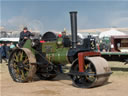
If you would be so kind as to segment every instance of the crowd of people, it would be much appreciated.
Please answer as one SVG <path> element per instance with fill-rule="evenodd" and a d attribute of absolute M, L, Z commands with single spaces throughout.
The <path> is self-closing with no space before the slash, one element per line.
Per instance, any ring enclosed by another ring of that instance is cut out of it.
<path fill-rule="evenodd" d="M 13 43 L 14 42 L 8 43 L 0 43 L 0 63 L 2 63 L 3 59 L 6 63 L 9 57 L 9 53 L 17 47 L 22 47 L 24 44 L 26 40 L 30 38 L 30 36 L 34 36 L 33 35 L 30 31 L 29 32 L 27 27 L 26 27 L 24 27 L 22 32 L 20 32 L 20 39 L 18 45 L 15 46 Z"/>
<path fill-rule="evenodd" d="M 3 60 L 7 63 L 9 57 L 9 53 L 16 47 L 13 43 L 13 42 L 9 43 L 0 43 L 0 62 L 1 64 Z"/>

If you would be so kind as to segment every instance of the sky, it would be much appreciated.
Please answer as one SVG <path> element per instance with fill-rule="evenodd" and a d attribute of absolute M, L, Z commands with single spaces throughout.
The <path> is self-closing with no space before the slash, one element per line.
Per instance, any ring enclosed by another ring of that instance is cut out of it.
<path fill-rule="evenodd" d="M 78 29 L 80 30 L 91 29 L 100 28 L 119 27 L 123 28 L 128 27 L 128 0 L 0 0 L 0 11 L 1 15 L 0 16 L 0 24 L 8 30 L 17 30 L 23 27 L 23 26 L 27 26 L 27 27 L 32 29 L 33 30 L 38 30 L 42 33 L 46 32 L 47 31 L 54 31 L 58 32 L 63 31 L 64 27 L 65 28 L 68 30 L 70 30 L 70 17 L 69 12 L 72 11 L 77 11 L 78 13 L 77 12 Z"/>

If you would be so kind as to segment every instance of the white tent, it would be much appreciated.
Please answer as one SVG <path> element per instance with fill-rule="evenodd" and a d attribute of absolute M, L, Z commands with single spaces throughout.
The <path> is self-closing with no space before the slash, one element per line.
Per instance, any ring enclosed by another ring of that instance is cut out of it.
<path fill-rule="evenodd" d="M 18 42 L 19 40 L 19 38 L 0 38 L 0 41 L 7 41 Z"/>
<path fill-rule="evenodd" d="M 118 31 L 115 29 L 113 28 L 108 31 L 105 31 L 100 33 L 99 38 L 107 37 L 116 36 L 123 35 L 127 35 L 125 33 Z"/>

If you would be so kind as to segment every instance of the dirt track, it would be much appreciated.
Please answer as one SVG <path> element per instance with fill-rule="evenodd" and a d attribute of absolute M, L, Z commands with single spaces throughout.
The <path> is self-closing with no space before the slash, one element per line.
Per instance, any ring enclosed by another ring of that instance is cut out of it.
<path fill-rule="evenodd" d="M 13 82 L 8 72 L 7 66 L 4 64 L 0 64 L 0 95 L 3 96 L 128 96 L 128 65 L 124 65 L 121 63 L 114 62 L 110 62 L 111 67 L 114 72 L 110 78 L 108 83 L 106 85 L 94 88 L 89 89 L 85 89 L 77 88 L 72 86 L 72 83 L 69 77 L 65 75 L 63 75 L 59 76 L 52 81 L 37 81 L 30 83 L 19 83 Z"/>

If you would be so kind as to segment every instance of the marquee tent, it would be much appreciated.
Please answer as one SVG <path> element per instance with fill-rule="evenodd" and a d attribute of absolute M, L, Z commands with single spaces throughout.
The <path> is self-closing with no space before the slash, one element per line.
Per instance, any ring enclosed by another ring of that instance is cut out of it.
<path fill-rule="evenodd" d="M 115 36 L 119 36 L 126 35 L 126 34 L 117 30 L 113 28 L 108 31 L 105 31 L 100 33 L 99 38 L 108 37 Z"/>

